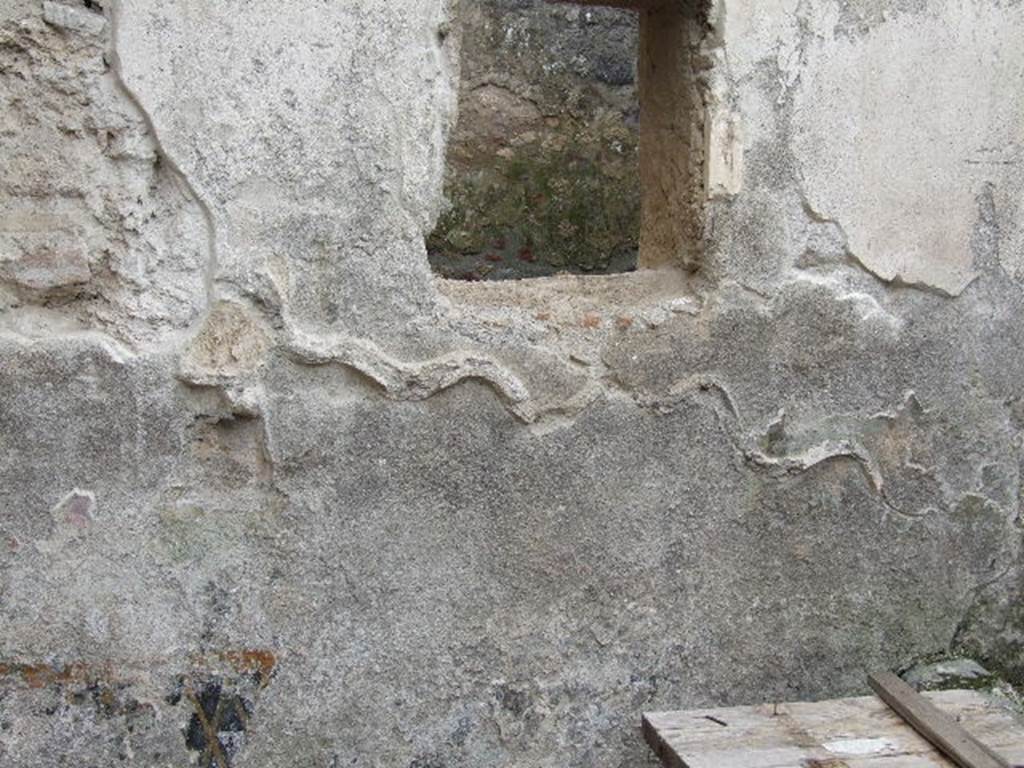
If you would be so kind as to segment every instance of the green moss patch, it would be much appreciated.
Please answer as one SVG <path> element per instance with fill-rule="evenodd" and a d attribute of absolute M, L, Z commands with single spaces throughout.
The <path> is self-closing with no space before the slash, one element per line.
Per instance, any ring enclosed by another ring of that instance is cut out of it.
<path fill-rule="evenodd" d="M 494 157 L 491 164 L 451 170 L 445 192 L 449 206 L 426 243 L 435 270 L 450 277 L 489 278 L 496 272 L 513 277 L 562 271 L 583 272 L 621 271 L 635 267 L 640 221 L 640 194 L 637 164 L 637 134 L 626 125 L 602 125 L 600 130 L 578 130 L 514 148 Z M 453 274 L 472 265 L 476 275 Z"/>

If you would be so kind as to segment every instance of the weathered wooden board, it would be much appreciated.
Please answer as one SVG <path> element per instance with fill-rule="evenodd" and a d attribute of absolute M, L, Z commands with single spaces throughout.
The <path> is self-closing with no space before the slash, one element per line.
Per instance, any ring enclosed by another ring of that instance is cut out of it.
<path fill-rule="evenodd" d="M 956 768 L 877 697 L 871 696 L 810 703 L 796 703 L 644 714 L 643 723 L 645 738 L 669 768 Z M 979 692 L 960 690 L 924 694 L 927 698 L 958 721 L 970 733 L 1015 766 L 1024 766 L 1024 722 L 1007 706 Z"/>
<path fill-rule="evenodd" d="M 883 671 L 869 675 L 869 684 L 879 698 L 883 701 L 909 725 L 960 768 L 1009 768 L 1008 763 L 986 745 L 978 740 L 949 713 L 939 708 L 892 672 Z"/>

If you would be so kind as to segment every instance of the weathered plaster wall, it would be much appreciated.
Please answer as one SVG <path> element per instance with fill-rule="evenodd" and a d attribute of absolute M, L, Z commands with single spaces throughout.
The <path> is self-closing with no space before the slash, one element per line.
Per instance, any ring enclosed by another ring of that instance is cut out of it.
<path fill-rule="evenodd" d="M 78 764 L 286 766 L 649 766 L 636 726 L 641 709 L 863 691 L 863 671 L 962 646 L 1018 679 L 1024 678 L 1020 501 L 1023 358 L 1020 192 L 1024 170 L 1024 3 L 971 0 L 848 4 L 827 0 L 712 4 L 706 49 L 709 188 L 706 266 L 694 277 L 668 272 L 481 285 L 438 283 L 428 270 L 423 241 L 439 211 L 445 139 L 457 100 L 450 10 L 441 1 L 369 0 L 326 4 L 183 0 L 62 3 L 21 0 L 0 10 L 0 90 L 4 95 L 0 205 L 0 764 L 16 766 Z"/>

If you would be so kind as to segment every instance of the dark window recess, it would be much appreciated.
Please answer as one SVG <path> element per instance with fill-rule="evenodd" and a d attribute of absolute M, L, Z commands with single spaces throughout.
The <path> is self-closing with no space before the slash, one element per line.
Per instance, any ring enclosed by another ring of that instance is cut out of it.
<path fill-rule="evenodd" d="M 618 7 L 539 0 L 481 0 L 458 3 L 457 20 L 462 35 L 459 116 L 448 146 L 444 209 L 426 244 L 432 269 L 446 278 L 469 280 L 519 279 L 561 273 L 606 274 L 660 266 L 696 267 L 699 238 L 700 115 L 699 96 L 693 72 L 697 10 L 678 0 L 623 0 Z"/>

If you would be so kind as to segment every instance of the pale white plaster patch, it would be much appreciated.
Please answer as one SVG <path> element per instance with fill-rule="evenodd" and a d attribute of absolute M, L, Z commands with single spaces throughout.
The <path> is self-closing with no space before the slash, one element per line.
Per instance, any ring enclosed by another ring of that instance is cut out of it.
<path fill-rule="evenodd" d="M 862 756 L 883 754 L 896 752 L 899 748 L 898 744 L 888 739 L 882 738 L 863 738 L 859 739 L 844 739 L 828 742 L 823 745 L 826 750 L 834 754 L 848 756 Z"/>
<path fill-rule="evenodd" d="M 823 27 L 809 41 L 794 98 L 794 146 L 808 204 L 820 217 L 836 221 L 846 232 L 852 255 L 882 279 L 926 286 L 956 296 L 975 278 L 972 234 L 979 218 L 978 197 L 987 184 L 1021 190 L 1020 174 L 1007 165 L 978 161 L 989 156 L 991 148 L 1018 146 L 1024 139 L 1024 90 L 1019 87 L 1024 64 L 1024 48 L 1019 43 L 1024 24 L 1024 7 L 1009 10 L 974 0 L 970 2 L 946 2 L 926 15 L 898 15 L 860 37 L 838 36 Z M 826 23 L 827 13 L 811 23 Z"/>
<path fill-rule="evenodd" d="M 709 198 L 731 197 L 741 192 L 743 177 L 743 137 L 739 114 L 722 106 L 709 108 L 705 121 L 705 187 Z"/>

